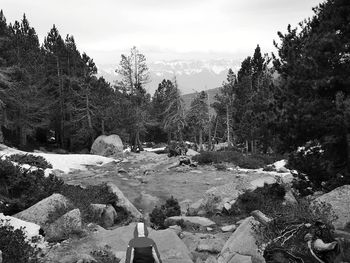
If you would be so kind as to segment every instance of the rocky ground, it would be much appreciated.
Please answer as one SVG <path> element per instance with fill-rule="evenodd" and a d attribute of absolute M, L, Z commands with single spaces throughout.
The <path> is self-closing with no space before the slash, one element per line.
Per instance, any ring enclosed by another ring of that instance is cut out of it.
<path fill-rule="evenodd" d="M 157 243 L 163 263 L 264 263 L 265 261 L 257 246 L 256 234 L 252 229 L 252 225 L 258 222 L 252 217 L 226 217 L 215 213 L 208 219 L 206 212 L 227 210 L 237 200 L 238 196 L 248 190 L 262 186 L 266 183 L 271 184 L 277 181 L 287 183 L 293 179 L 289 171 L 283 169 L 279 172 L 265 172 L 261 170 L 246 170 L 227 164 L 218 169 L 211 165 L 201 166 L 179 165 L 179 158 L 148 152 L 138 154 L 130 153 L 111 162 L 87 166 L 86 170 L 72 170 L 67 173 L 54 169 L 54 173 L 69 184 L 86 186 L 107 183 L 108 189 L 118 197 L 118 206 L 122 206 L 136 218 L 141 216 L 140 210 L 145 220 L 155 206 L 163 204 L 171 195 L 178 200 L 181 206 L 182 216 L 166 218 L 166 225 L 171 226 L 165 230 L 157 230 L 149 229 L 150 237 Z M 79 209 L 74 209 L 63 195 L 54 194 L 16 215 L 14 221 L 19 219 L 36 224 L 45 232 L 45 240 L 49 241 L 43 251 L 43 262 L 58 263 L 124 262 L 127 244 L 132 237 L 135 223 L 124 226 L 107 224 L 109 221 L 114 222 L 117 214 L 113 207 L 98 204 L 94 205 L 96 212 L 102 217 L 108 220 L 101 226 L 91 223 L 87 224 L 82 221 Z M 350 218 L 348 202 L 343 200 L 350 200 L 348 185 L 337 189 L 323 196 L 339 216 L 336 226 L 340 229 L 339 233 L 349 240 L 347 231 L 342 231 Z M 285 202 L 296 202 L 292 192 L 286 188 Z M 52 223 L 48 224 L 49 219 L 59 212 L 59 217 Z"/>
<path fill-rule="evenodd" d="M 139 154 L 129 153 L 126 158 L 121 158 L 111 163 L 106 164 L 102 166 L 91 166 L 85 171 L 76 170 L 67 174 L 60 174 L 60 176 L 67 184 L 78 184 L 83 186 L 110 182 L 116 184 L 124 194 L 135 206 L 146 214 L 148 213 L 157 205 L 163 204 L 170 196 L 174 196 L 180 202 L 193 203 L 202 198 L 206 191 L 212 188 L 225 185 L 231 189 L 226 189 L 227 192 L 233 189 L 247 189 L 253 185 L 262 186 L 265 181 L 272 182 L 275 177 L 273 173 L 269 173 L 253 170 L 241 170 L 229 165 L 227 170 L 221 171 L 210 165 L 194 167 L 184 166 L 178 166 L 179 161 L 177 157 L 168 158 L 165 154 L 157 154 L 149 152 L 143 152 Z"/>

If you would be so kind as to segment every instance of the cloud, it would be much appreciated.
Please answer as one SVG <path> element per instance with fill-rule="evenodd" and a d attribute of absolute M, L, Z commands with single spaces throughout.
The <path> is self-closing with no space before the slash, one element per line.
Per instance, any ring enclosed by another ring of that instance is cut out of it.
<path fill-rule="evenodd" d="M 312 14 L 311 7 L 317 5 L 319 0 L 191 0 L 65 0 L 37 0 L 33 1 L 21 0 L 2 0 L 2 7 L 9 22 L 21 18 L 22 14 L 26 13 L 31 25 L 35 27 L 40 38 L 42 40 L 54 23 L 64 38 L 66 34 L 74 35 L 78 48 L 92 56 L 97 63 L 108 63 L 108 59 L 113 60 L 120 57 L 120 53 L 129 51 L 131 47 L 135 45 L 156 57 L 163 55 L 165 59 L 194 54 L 246 54 L 250 54 L 255 47 L 259 43 L 265 52 L 273 50 L 272 40 L 276 37 L 276 32 L 285 29 L 289 23 L 295 24 Z"/>

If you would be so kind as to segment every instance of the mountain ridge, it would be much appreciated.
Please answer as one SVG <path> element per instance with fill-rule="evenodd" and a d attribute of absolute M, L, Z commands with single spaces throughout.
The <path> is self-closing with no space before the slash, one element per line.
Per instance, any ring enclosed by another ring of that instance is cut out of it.
<path fill-rule="evenodd" d="M 211 60 L 172 60 L 166 61 L 160 60 L 148 63 L 151 82 L 146 85 L 146 89 L 152 96 L 157 88 L 159 83 L 164 79 L 168 79 L 172 80 L 176 77 L 181 94 L 189 94 L 203 90 L 213 89 L 221 86 L 222 82 L 225 81 L 228 69 L 231 68 L 235 71 L 239 68 L 239 62 L 235 60 L 221 59 L 213 59 Z M 118 79 L 118 75 L 115 72 L 117 65 L 108 64 L 110 65 L 101 65 L 99 68 L 99 75 L 103 77 L 112 84 Z"/>

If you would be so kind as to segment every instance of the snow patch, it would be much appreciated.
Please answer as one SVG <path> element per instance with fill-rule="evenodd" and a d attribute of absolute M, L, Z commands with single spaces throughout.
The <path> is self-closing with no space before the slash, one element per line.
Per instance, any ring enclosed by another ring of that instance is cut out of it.
<path fill-rule="evenodd" d="M 0 156 L 9 156 L 15 154 L 31 154 L 37 156 L 41 156 L 47 160 L 54 168 L 45 170 L 45 175 L 47 175 L 53 170 L 57 169 L 63 171 L 64 173 L 68 173 L 72 170 L 86 170 L 88 165 L 103 165 L 110 162 L 112 162 L 115 160 L 112 158 L 89 154 L 59 154 L 49 153 L 27 152 L 21 151 L 17 149 L 8 147 L 0 143 Z M 27 167 L 27 165 L 22 165 L 23 168 Z"/>

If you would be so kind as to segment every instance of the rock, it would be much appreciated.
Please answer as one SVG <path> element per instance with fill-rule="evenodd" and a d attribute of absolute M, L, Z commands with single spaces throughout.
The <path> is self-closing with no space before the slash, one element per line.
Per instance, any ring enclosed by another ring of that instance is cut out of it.
<path fill-rule="evenodd" d="M 193 233 L 184 231 L 181 234 L 181 238 L 183 242 L 191 253 L 195 251 L 196 251 L 198 245 L 200 240 L 200 238 L 204 236 L 205 235 L 197 233 Z"/>
<path fill-rule="evenodd" d="M 53 174 L 57 177 L 58 177 L 62 176 L 65 172 L 59 169 L 54 169 L 50 172 Z"/>
<path fill-rule="evenodd" d="M 185 199 L 187 200 L 184 200 L 180 202 L 179 203 L 181 209 L 181 213 L 182 215 L 186 215 L 189 209 L 192 202 L 193 201 L 189 199 Z"/>
<path fill-rule="evenodd" d="M 122 141 L 119 136 L 114 134 L 115 135 L 108 135 L 110 136 L 102 135 L 98 137 L 97 137 L 91 147 L 91 154 L 93 154 L 105 156 L 110 156 L 123 153 L 123 145 Z"/>
<path fill-rule="evenodd" d="M 203 207 L 212 207 L 216 210 L 214 211 L 220 212 L 223 210 L 225 203 L 229 202 L 229 201 L 234 203 L 237 198 L 242 194 L 244 189 L 237 189 L 237 182 L 231 182 L 233 183 L 228 183 L 224 185 L 213 187 L 207 190 L 205 194 L 204 199 L 201 205 Z"/>
<path fill-rule="evenodd" d="M 343 229 L 347 226 L 345 225 L 350 222 L 350 185 L 344 185 L 342 186 L 337 188 L 328 193 L 324 194 L 321 196 L 315 199 L 313 203 L 315 205 L 318 203 L 325 202 L 323 203 L 329 204 L 334 212 L 338 217 L 333 223 L 334 227 L 337 229 Z"/>
<path fill-rule="evenodd" d="M 24 221 L 20 219 L 14 217 L 8 216 L 6 216 L 2 213 L 0 213 L 0 220 L 3 220 L 2 224 L 10 225 L 14 227 L 14 229 L 24 228 L 23 229 L 23 231 L 25 235 L 28 239 L 30 239 L 35 236 L 39 236 L 40 226 L 34 223 Z"/>
<path fill-rule="evenodd" d="M 198 152 L 192 149 L 188 149 L 186 153 L 187 156 L 195 156 L 199 154 Z"/>
<path fill-rule="evenodd" d="M 191 216 L 197 215 L 197 214 L 201 207 L 204 200 L 205 199 L 199 199 L 199 200 L 189 206 L 187 213 L 190 217 Z"/>
<path fill-rule="evenodd" d="M 45 230 L 46 225 L 49 221 L 53 221 L 60 217 L 68 211 L 74 208 L 67 198 L 60 194 L 54 194 L 42 200 L 34 205 L 23 211 L 14 215 L 14 217 L 18 218 L 22 220 L 32 222 L 39 225 Z"/>
<path fill-rule="evenodd" d="M 263 187 L 266 184 L 272 184 L 276 183 L 276 179 L 274 177 L 269 176 L 265 177 L 259 178 L 250 182 L 251 186 L 248 189 L 253 191 L 254 190 L 259 187 Z"/>
<path fill-rule="evenodd" d="M 171 231 L 172 230 L 179 236 L 182 231 L 182 230 L 181 226 L 177 225 L 173 225 L 168 227 Z"/>
<path fill-rule="evenodd" d="M 73 234 L 78 234 L 82 232 L 82 223 L 80 211 L 79 209 L 74 209 L 65 214 L 59 218 L 53 223 L 49 225 L 45 232 L 45 239 L 50 242 L 55 241 L 60 241 L 68 238 Z"/>
<path fill-rule="evenodd" d="M 209 238 L 205 239 L 202 239 L 200 240 L 196 250 L 202 252 L 217 253 L 221 252 L 221 251 L 225 244 L 225 242 L 223 239 L 217 238 Z"/>
<path fill-rule="evenodd" d="M 166 218 L 165 223 L 167 225 L 173 225 L 183 220 L 185 222 L 189 222 L 193 224 L 199 225 L 205 227 L 215 225 L 215 222 L 214 222 L 209 219 L 204 217 L 194 216 L 174 216 Z"/>
<path fill-rule="evenodd" d="M 65 255 L 80 254 L 89 254 L 97 248 L 101 248 L 108 246 L 110 251 L 116 251 L 120 254 L 125 253 L 129 241 L 133 238 L 133 234 L 136 224 L 133 223 L 127 226 L 121 227 L 111 230 L 100 229 L 95 232 L 89 233 L 89 235 L 81 239 L 70 240 L 66 245 L 52 248 L 46 255 L 44 262 L 61 262 L 61 260 Z M 193 263 L 190 257 L 190 253 L 185 245 L 173 231 L 168 229 L 164 230 L 157 230 L 149 229 L 149 237 L 153 239 L 157 245 L 162 261 L 166 263 L 174 263 L 178 262 L 185 263 Z"/>
<path fill-rule="evenodd" d="M 224 232 L 234 232 L 232 231 L 236 230 L 237 226 L 235 225 L 229 225 L 221 227 L 221 230 Z"/>
<path fill-rule="evenodd" d="M 59 259 L 57 262 L 62 263 L 97 263 L 97 262 L 91 255 L 87 254 L 74 254 L 72 255 L 66 255 Z"/>
<path fill-rule="evenodd" d="M 285 167 L 279 167 L 281 168 L 275 170 L 279 173 L 288 173 L 291 171 Z"/>
<path fill-rule="evenodd" d="M 117 206 L 123 207 L 126 211 L 129 211 L 131 215 L 135 218 L 142 218 L 142 215 L 132 203 L 127 199 L 119 188 L 114 184 L 109 182 L 107 185 L 109 188 L 110 192 L 115 194 L 118 198 L 116 205 Z"/>
<path fill-rule="evenodd" d="M 285 187 L 286 192 L 285 193 L 283 205 L 284 204 L 294 205 L 298 203 L 294 195 L 290 186 L 286 187 Z"/>
<path fill-rule="evenodd" d="M 203 263 L 203 260 L 199 257 L 197 257 L 195 263 Z"/>
<path fill-rule="evenodd" d="M 232 259 L 227 263 L 252 263 L 252 259 L 251 256 L 237 254 L 232 257 Z"/>
<path fill-rule="evenodd" d="M 232 261 L 231 259 L 235 254 L 239 254 L 247 256 L 251 256 L 253 261 L 257 263 L 261 263 L 265 262 L 263 256 L 258 252 L 258 248 L 256 243 L 256 239 L 254 231 L 252 228 L 252 224 L 256 224 L 258 222 L 252 217 L 247 217 L 241 224 L 231 236 L 224 246 L 220 253 L 218 260 L 218 263 L 226 263 L 230 262 L 232 263 L 241 261 Z"/>
<path fill-rule="evenodd" d="M 155 206 L 159 206 L 161 205 L 161 201 L 158 197 L 154 196 L 151 195 L 142 191 L 139 197 L 134 200 L 135 205 L 138 207 L 142 207 L 142 209 L 143 213 L 147 213 L 145 214 L 151 213 Z"/>
<path fill-rule="evenodd" d="M 214 256 L 210 256 L 206 259 L 205 263 L 217 263 L 217 261 L 215 257 Z"/>
<path fill-rule="evenodd" d="M 190 168 L 188 165 L 183 165 L 179 166 L 174 169 L 176 172 L 183 173 L 187 172 L 191 170 L 191 166 Z"/>
<path fill-rule="evenodd" d="M 98 222 L 101 226 L 105 228 L 112 227 L 117 219 L 117 213 L 112 205 L 98 204 L 91 204 L 90 206 L 90 210 L 91 216 L 94 220 L 94 222 Z"/>

